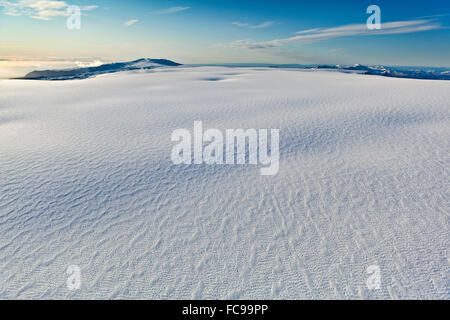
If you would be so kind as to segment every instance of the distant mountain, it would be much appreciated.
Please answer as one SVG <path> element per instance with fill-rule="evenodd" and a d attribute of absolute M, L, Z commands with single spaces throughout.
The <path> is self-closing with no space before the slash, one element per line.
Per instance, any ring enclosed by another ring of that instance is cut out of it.
<path fill-rule="evenodd" d="M 418 79 L 431 80 L 450 80 L 450 69 L 446 68 L 417 67 L 402 67 L 380 66 L 367 66 L 356 64 L 352 66 L 334 65 L 320 65 L 312 67 L 314 69 L 333 69 L 342 72 L 361 73 L 359 74 L 376 75 L 389 77 Z"/>
<path fill-rule="evenodd" d="M 443 67 L 403 66 L 383 66 L 379 65 L 373 66 L 367 66 L 358 64 L 350 65 L 315 64 L 304 65 L 300 64 L 278 64 L 256 63 L 226 63 L 222 64 L 213 64 L 214 66 L 237 67 L 257 67 L 280 68 L 297 69 L 320 70 L 329 70 L 346 73 L 354 73 L 389 77 L 434 80 L 450 80 L 450 68 Z M 208 64 L 198 64 L 190 66 L 208 66 Z"/>
<path fill-rule="evenodd" d="M 104 64 L 99 66 L 58 70 L 51 70 L 33 71 L 27 74 L 21 79 L 46 80 L 60 80 L 83 79 L 102 74 L 119 72 L 122 71 L 138 70 L 143 69 L 152 69 L 160 67 L 175 66 L 182 65 L 167 59 L 153 59 L 145 58 L 127 62 L 123 62 Z"/>
<path fill-rule="evenodd" d="M 213 64 L 191 65 L 190 66 L 209 66 L 213 65 L 217 66 L 238 67 L 260 67 L 283 68 L 290 68 L 322 70 L 334 70 L 340 72 L 384 76 L 389 77 L 434 80 L 450 80 L 450 68 L 414 67 L 374 66 L 367 66 L 358 64 L 352 65 L 311 65 L 289 64 L 256 64 Z M 102 74 L 124 71 L 147 69 L 152 69 L 160 67 L 165 67 L 180 66 L 181 64 L 165 59 L 153 59 L 145 58 L 127 62 L 110 63 L 94 67 L 89 67 L 58 70 L 51 70 L 33 71 L 20 79 L 46 80 L 60 80 L 83 79 Z"/>

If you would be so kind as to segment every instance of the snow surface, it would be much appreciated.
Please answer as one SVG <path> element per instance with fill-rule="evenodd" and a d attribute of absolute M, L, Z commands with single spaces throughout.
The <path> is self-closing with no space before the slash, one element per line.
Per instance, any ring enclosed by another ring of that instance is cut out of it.
<path fill-rule="evenodd" d="M 449 279 L 449 220 L 450 82 L 400 79 L 320 71 L 272 69 L 264 68 L 179 67 L 106 75 L 84 80 L 54 82 L 48 81 L 0 80 L 0 298 L 88 298 L 207 299 L 388 298 L 450 298 Z M 194 120 L 202 120 L 205 128 L 280 128 L 280 170 L 276 176 L 262 177 L 256 165 L 173 165 L 170 159 L 172 131 L 179 128 L 193 130 Z M 78 265 L 81 269 L 81 290 L 69 291 L 66 285 L 68 265 Z M 381 290 L 368 290 L 366 268 L 378 264 L 381 269 Z"/>

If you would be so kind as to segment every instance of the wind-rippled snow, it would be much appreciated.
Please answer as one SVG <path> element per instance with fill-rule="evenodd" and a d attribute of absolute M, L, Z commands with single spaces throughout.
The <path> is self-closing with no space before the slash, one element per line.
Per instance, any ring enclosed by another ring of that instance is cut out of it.
<path fill-rule="evenodd" d="M 141 72 L 126 72 L 78 81 L 49 82 L 45 81 L 0 80 L 0 298 L 98 298 L 195 299 L 402 298 L 450 298 L 449 279 L 449 220 L 450 82 L 401 79 L 317 71 L 268 69 L 264 68 L 180 67 Z M 200 165 L 173 165 L 170 159 L 172 130 L 180 128 L 192 129 L 195 120 L 202 120 L 204 128 L 280 128 L 280 170 L 276 176 L 261 176 L 258 166 Z M 66 270 L 70 264 L 81 267 L 81 289 L 68 291 Z M 381 290 L 368 290 L 366 268 L 377 264 L 381 270 Z"/>

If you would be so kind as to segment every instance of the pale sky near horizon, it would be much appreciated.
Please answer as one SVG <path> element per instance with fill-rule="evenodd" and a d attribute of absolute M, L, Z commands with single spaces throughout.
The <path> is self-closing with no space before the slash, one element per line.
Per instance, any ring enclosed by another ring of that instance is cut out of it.
<path fill-rule="evenodd" d="M 166 58 L 182 63 L 287 63 L 310 64 L 370 64 L 450 67 L 450 1 L 444 0 L 414 1 L 349 1 L 239 1 L 235 0 L 219 1 L 158 1 L 56 0 L 0 0 L 0 76 L 20 74 L 31 68 L 95 65 L 103 62 L 132 60 L 143 57 Z M 67 7 L 74 4 L 82 8 L 81 29 L 69 30 L 66 25 Z M 373 4 L 380 6 L 382 29 L 370 30 L 366 27 L 367 7 Z"/>

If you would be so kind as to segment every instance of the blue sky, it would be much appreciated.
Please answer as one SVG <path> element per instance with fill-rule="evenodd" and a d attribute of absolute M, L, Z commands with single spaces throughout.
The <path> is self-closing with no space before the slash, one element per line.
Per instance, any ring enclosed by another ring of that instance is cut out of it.
<path fill-rule="evenodd" d="M 237 1 L 233 0 L 187 1 L 170 1 L 42 0 L 0 0 L 0 59 L 14 61 L 50 61 L 55 64 L 75 61 L 79 64 L 132 59 L 144 57 L 167 58 L 183 63 L 227 63 L 234 62 L 318 64 L 322 63 L 343 64 L 360 63 L 365 64 L 407 65 L 450 67 L 450 0 L 409 1 L 367 1 L 363 0 L 355 1 Z M 66 26 L 67 15 L 66 10 L 68 5 L 77 5 L 82 9 L 81 30 L 69 30 Z M 365 25 L 369 16 L 366 12 L 367 7 L 373 4 L 380 6 L 382 29 L 370 31 Z"/>

